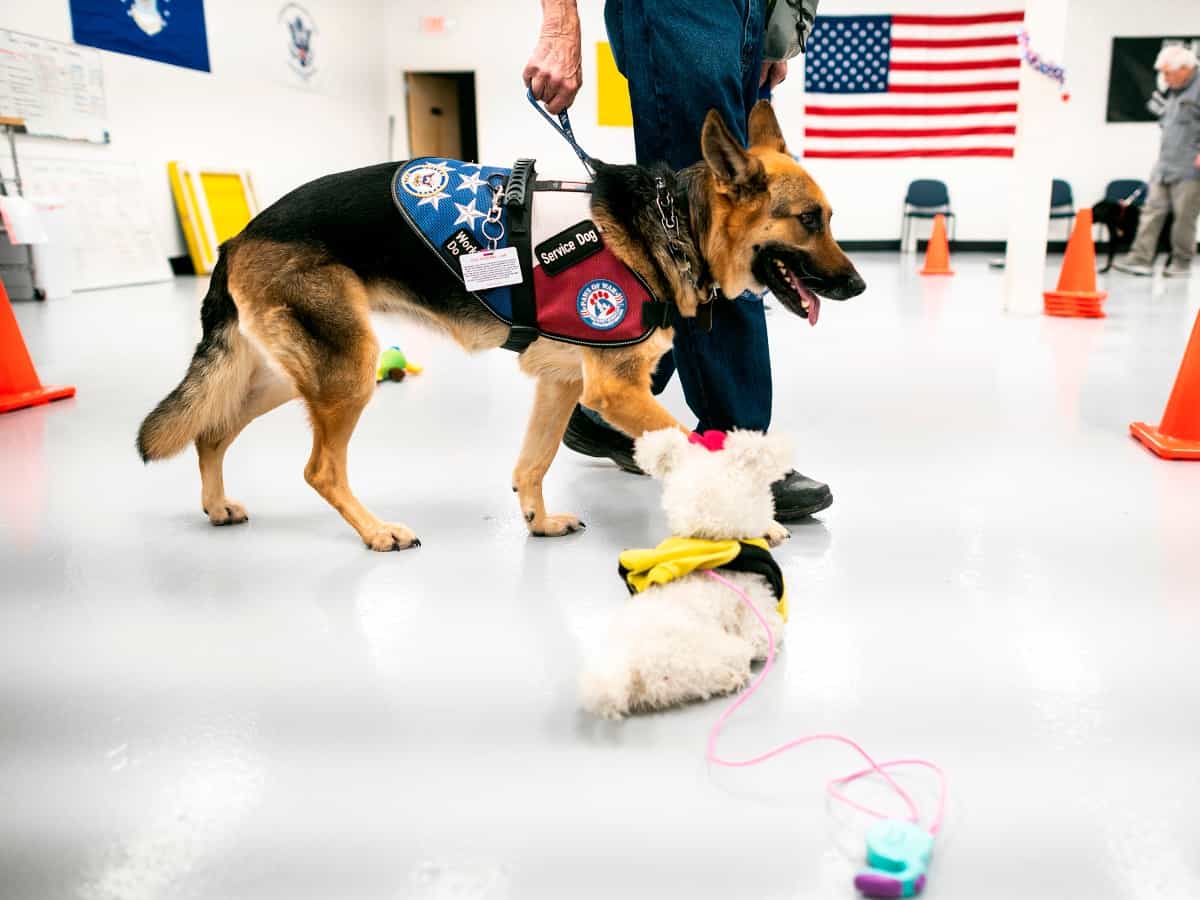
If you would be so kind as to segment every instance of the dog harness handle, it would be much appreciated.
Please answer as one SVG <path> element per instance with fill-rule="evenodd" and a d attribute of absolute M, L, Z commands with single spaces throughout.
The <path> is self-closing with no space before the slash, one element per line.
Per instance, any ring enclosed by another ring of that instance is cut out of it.
<path fill-rule="evenodd" d="M 512 327 L 503 348 L 521 354 L 539 336 L 532 270 L 531 234 L 533 186 L 536 179 L 535 160 L 522 158 L 516 162 L 504 187 L 501 202 L 508 211 L 510 243 L 517 251 L 522 278 L 521 282 L 511 286 L 512 308 Z"/>
<path fill-rule="evenodd" d="M 595 176 L 595 160 L 580 146 L 575 137 L 567 111 L 559 112 L 556 122 L 554 117 L 544 109 L 540 102 L 535 98 L 530 88 L 527 92 L 527 99 L 537 111 L 568 143 L 581 161 L 590 179 Z"/>

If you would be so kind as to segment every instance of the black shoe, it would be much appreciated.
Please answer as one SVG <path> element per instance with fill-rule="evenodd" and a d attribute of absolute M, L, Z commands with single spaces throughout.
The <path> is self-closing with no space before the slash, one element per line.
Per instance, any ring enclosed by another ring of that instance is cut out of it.
<path fill-rule="evenodd" d="M 833 503 L 831 491 L 828 485 L 802 475 L 793 469 L 783 478 L 772 485 L 777 520 L 781 522 L 797 521 L 827 508 Z"/>
<path fill-rule="evenodd" d="M 581 407 L 576 406 L 569 421 L 563 440 L 564 445 L 576 452 L 589 457 L 610 459 L 623 470 L 633 474 L 644 475 L 645 473 L 634 460 L 634 441 L 626 435 L 610 427 L 597 423 L 584 413 Z"/>

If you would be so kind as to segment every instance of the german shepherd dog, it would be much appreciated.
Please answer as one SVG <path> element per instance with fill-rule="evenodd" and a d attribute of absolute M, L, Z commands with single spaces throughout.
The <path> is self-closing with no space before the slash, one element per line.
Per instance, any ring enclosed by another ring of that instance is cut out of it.
<path fill-rule="evenodd" d="M 253 419 L 298 396 L 307 405 L 313 432 L 312 451 L 304 471 L 307 482 L 343 516 L 370 549 L 389 552 L 421 544 L 409 527 L 379 519 L 356 498 L 347 480 L 347 446 L 362 411 L 373 395 L 379 346 L 368 313 L 399 312 L 446 333 L 470 352 L 503 346 L 509 331 L 442 266 L 431 264 L 428 249 L 405 223 L 390 197 L 396 162 L 320 178 L 291 192 L 259 215 L 223 247 L 201 310 L 203 333 L 185 377 L 143 421 L 136 443 L 144 462 L 170 457 L 194 442 L 199 458 L 202 507 L 213 526 L 247 522 L 247 511 L 224 492 L 223 459 L 231 443 Z M 864 291 L 865 283 L 831 235 L 829 203 L 816 183 L 788 153 L 774 111 L 764 100 L 751 111 L 748 151 L 735 140 L 714 110 L 702 126 L 702 161 L 676 174 L 660 167 L 597 164 L 591 213 L 612 252 L 685 316 L 695 316 L 707 287 L 684 277 L 656 208 L 655 177 L 664 177 L 680 211 L 679 240 L 689 265 L 727 297 L 769 288 L 785 307 L 802 318 L 817 310 L 817 295 L 841 301 Z M 659 359 L 672 345 L 672 331 L 659 329 L 639 345 L 607 348 L 584 347 L 540 337 L 519 357 L 519 368 L 536 379 L 534 407 L 513 476 L 513 487 L 531 534 L 557 537 L 584 527 L 576 515 L 547 513 L 541 488 L 574 407 L 581 401 L 631 437 L 680 424 L 652 397 L 649 381 Z"/>

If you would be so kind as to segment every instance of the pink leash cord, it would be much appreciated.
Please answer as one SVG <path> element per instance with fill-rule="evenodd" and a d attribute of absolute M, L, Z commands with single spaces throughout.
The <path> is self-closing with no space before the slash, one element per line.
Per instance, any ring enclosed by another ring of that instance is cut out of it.
<path fill-rule="evenodd" d="M 869 764 L 869 768 L 833 779 L 827 785 L 827 792 L 833 798 L 855 809 L 877 818 L 887 818 L 886 814 L 861 805 L 843 794 L 839 788 L 872 774 L 878 774 L 898 794 L 908 808 L 910 822 L 919 826 L 920 815 L 915 801 L 892 777 L 886 770 L 890 768 L 915 765 L 927 768 L 936 773 L 939 783 L 939 797 L 936 813 L 928 828 L 929 833 L 936 835 L 940 829 L 943 821 L 947 790 L 945 774 L 939 766 L 926 760 L 916 759 L 901 759 L 882 762 L 876 762 L 863 747 L 848 737 L 830 733 L 819 733 L 795 739 L 761 754 L 742 760 L 727 760 L 718 755 L 716 747 L 720 733 L 733 713 L 753 696 L 772 669 L 776 653 L 775 638 L 768 622 L 743 590 L 731 581 L 711 570 L 706 570 L 704 574 L 722 583 L 739 595 L 761 624 L 768 637 L 768 654 L 763 669 L 747 689 L 727 707 L 710 730 L 707 746 L 706 759 L 711 763 L 725 767 L 738 768 L 757 765 L 804 744 L 820 741 L 837 742 L 851 747 Z"/>

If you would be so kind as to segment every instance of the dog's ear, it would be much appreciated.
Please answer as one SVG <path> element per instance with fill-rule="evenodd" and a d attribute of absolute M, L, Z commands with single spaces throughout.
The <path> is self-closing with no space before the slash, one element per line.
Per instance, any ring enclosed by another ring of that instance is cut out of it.
<path fill-rule="evenodd" d="M 707 164 L 717 179 L 718 187 L 742 189 L 748 188 L 765 190 L 765 172 L 760 162 L 749 154 L 732 135 L 716 110 L 712 109 L 707 114 L 701 136 L 702 153 Z"/>
<path fill-rule="evenodd" d="M 668 428 L 643 434 L 635 443 L 635 460 L 642 469 L 654 477 L 662 478 L 676 466 L 689 446 L 687 436 L 677 428 Z"/>
<path fill-rule="evenodd" d="M 791 469 L 793 454 L 791 443 L 786 437 L 745 430 L 734 430 L 727 435 L 724 452 L 730 454 L 734 464 L 756 473 L 767 483 L 772 483 L 786 475 Z"/>
<path fill-rule="evenodd" d="M 783 153 L 788 153 L 782 132 L 770 101 L 760 99 L 753 108 L 749 118 L 749 135 L 750 145 L 754 147 L 763 147 Z"/>

